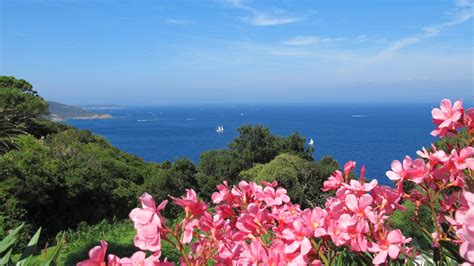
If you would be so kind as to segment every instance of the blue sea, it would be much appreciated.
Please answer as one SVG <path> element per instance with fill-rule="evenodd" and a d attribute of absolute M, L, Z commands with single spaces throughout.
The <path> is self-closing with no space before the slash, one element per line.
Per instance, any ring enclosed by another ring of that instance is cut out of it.
<path fill-rule="evenodd" d="M 328 155 L 333 156 L 342 165 L 349 160 L 357 161 L 358 170 L 365 163 L 367 177 L 376 179 L 385 184 L 390 184 L 384 173 L 390 169 L 391 161 L 395 159 L 401 160 L 406 155 L 415 156 L 416 150 L 435 141 L 429 134 L 433 127 L 431 120 L 431 106 L 419 104 L 244 104 L 240 105 L 213 105 L 132 107 L 116 110 L 99 110 L 98 112 L 110 113 L 115 118 L 107 120 L 71 120 L 66 123 L 82 129 L 87 129 L 104 137 L 118 148 L 141 157 L 148 161 L 161 162 L 165 160 L 174 160 L 181 157 L 187 157 L 197 163 L 201 152 L 208 150 L 225 148 L 238 134 L 236 129 L 244 124 L 261 124 L 270 128 L 272 133 L 284 136 L 296 131 L 308 139 L 313 138 L 315 150 L 314 156 L 318 159 Z M 217 126 L 224 126 L 224 132 L 220 134 L 216 133 Z"/>

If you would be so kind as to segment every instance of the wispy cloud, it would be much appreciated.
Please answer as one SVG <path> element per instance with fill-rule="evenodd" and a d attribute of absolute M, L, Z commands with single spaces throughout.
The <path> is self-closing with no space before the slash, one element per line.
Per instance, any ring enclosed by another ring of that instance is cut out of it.
<path fill-rule="evenodd" d="M 172 24 L 180 25 L 193 24 L 194 22 L 190 20 L 178 19 L 167 19 L 166 18 L 165 23 Z"/>
<path fill-rule="evenodd" d="M 438 36 L 442 32 L 450 28 L 466 22 L 471 19 L 474 15 L 474 8 L 473 0 L 455 0 L 455 7 L 449 14 L 449 20 L 443 23 L 436 24 L 424 27 L 423 27 L 419 33 L 411 36 L 408 36 L 392 42 L 383 50 L 373 58 L 370 61 L 374 62 L 389 59 L 394 56 L 396 52 L 408 46 L 416 44 L 426 39 Z"/>
<path fill-rule="evenodd" d="M 247 17 L 241 18 L 245 21 L 255 26 L 271 26 L 287 24 L 294 23 L 302 20 L 301 18 L 291 17 L 276 17 L 273 15 L 269 14 L 259 13 L 251 17 Z"/>
<path fill-rule="evenodd" d="M 243 21 L 255 26 L 272 26 L 288 24 L 298 22 L 303 20 L 303 17 L 299 17 L 287 14 L 283 10 L 263 11 L 258 10 L 244 3 L 240 0 L 228 0 L 227 2 L 236 8 L 243 10 L 250 13 L 250 16 L 242 17 Z"/>
<path fill-rule="evenodd" d="M 377 37 L 369 36 L 365 34 L 361 34 L 351 40 L 356 43 L 386 43 L 387 41 L 386 39 Z"/>
<path fill-rule="evenodd" d="M 295 37 L 282 42 L 282 44 L 286 45 L 295 46 L 300 46 L 313 44 L 322 43 L 328 43 L 337 42 L 345 40 L 345 38 L 339 37 L 340 38 L 336 38 L 322 37 L 324 38 L 313 36 L 298 36 L 300 37 Z"/>

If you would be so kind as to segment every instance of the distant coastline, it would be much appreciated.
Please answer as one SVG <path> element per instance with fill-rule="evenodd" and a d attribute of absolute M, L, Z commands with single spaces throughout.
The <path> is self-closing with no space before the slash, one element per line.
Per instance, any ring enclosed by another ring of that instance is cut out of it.
<path fill-rule="evenodd" d="M 49 112 L 48 119 L 53 121 L 60 122 L 70 120 L 95 120 L 110 119 L 114 117 L 110 114 L 102 113 L 97 113 L 80 107 L 68 105 L 56 102 L 48 101 L 49 108 Z M 109 109 L 111 108 L 106 108 Z"/>

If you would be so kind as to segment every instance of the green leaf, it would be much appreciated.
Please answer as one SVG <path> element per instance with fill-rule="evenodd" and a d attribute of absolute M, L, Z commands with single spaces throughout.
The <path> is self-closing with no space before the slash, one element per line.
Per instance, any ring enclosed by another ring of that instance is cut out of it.
<path fill-rule="evenodd" d="M 2 254 L 13 245 L 16 239 L 15 237 L 16 235 L 24 225 L 24 223 L 22 223 L 22 224 L 12 231 L 10 232 L 8 236 L 3 239 L 0 243 L 0 254 Z"/>
<path fill-rule="evenodd" d="M 31 239 L 28 244 L 26 248 L 23 252 L 20 259 L 17 263 L 17 265 L 28 265 L 29 260 L 30 261 L 35 250 L 38 242 L 41 231 L 41 228 L 39 228 L 35 234 Z"/>
<path fill-rule="evenodd" d="M 440 244 L 447 252 L 446 251 L 446 255 L 449 257 L 454 260 L 455 260 L 460 263 L 464 262 L 463 258 L 460 256 L 459 251 L 459 246 L 451 242 L 450 242 L 442 240 L 441 239 Z"/>
<path fill-rule="evenodd" d="M 52 264 L 54 264 L 58 257 L 61 249 L 63 248 L 66 242 L 65 239 L 65 234 L 63 234 L 61 238 L 58 242 L 52 253 L 49 257 L 44 264 L 44 266 L 48 266 Z"/>
<path fill-rule="evenodd" d="M 0 265 L 8 265 L 10 261 L 10 258 L 12 250 L 10 249 L 0 260 Z"/>

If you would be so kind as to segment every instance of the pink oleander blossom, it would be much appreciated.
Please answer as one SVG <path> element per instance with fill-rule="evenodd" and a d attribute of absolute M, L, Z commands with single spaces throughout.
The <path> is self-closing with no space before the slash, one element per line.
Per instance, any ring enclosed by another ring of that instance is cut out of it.
<path fill-rule="evenodd" d="M 399 160 L 394 160 L 391 165 L 392 170 L 386 172 L 387 177 L 391 180 L 400 182 L 404 180 L 410 180 L 416 183 L 416 184 L 420 184 L 424 179 L 428 177 L 429 173 L 429 170 L 425 163 L 423 159 L 419 158 L 420 159 L 413 160 L 407 155 L 403 161 L 403 165 Z"/>
<path fill-rule="evenodd" d="M 285 249 L 285 253 L 294 253 L 299 249 L 300 254 L 304 255 L 308 254 L 311 249 L 311 243 L 308 237 L 312 237 L 313 233 L 311 229 L 302 222 L 298 220 L 295 220 L 290 227 L 287 228 L 282 231 L 282 237 L 286 242 Z"/>
<path fill-rule="evenodd" d="M 327 230 L 333 242 L 336 246 L 341 246 L 346 244 L 350 240 L 350 236 L 348 232 L 348 228 L 353 225 L 357 224 L 357 220 L 348 214 L 342 214 L 339 218 L 338 220 L 331 220 L 329 223 L 328 229 Z"/>
<path fill-rule="evenodd" d="M 464 117 L 464 123 L 469 131 L 474 129 L 474 108 L 470 108 L 465 112 Z"/>
<path fill-rule="evenodd" d="M 444 137 L 445 135 L 451 136 L 455 135 L 457 129 L 462 128 L 462 123 L 463 109 L 461 100 L 456 101 L 453 106 L 449 99 L 443 99 L 440 104 L 440 108 L 434 108 L 432 111 L 433 122 L 437 125 L 437 129 L 434 130 L 430 133 L 434 136 Z"/>
<path fill-rule="evenodd" d="M 305 209 L 301 214 L 301 216 L 305 224 L 309 227 L 314 231 L 313 235 L 318 238 L 327 235 L 327 233 L 325 227 L 325 219 L 327 216 L 327 211 L 322 209 L 318 207 L 313 208 L 315 209 Z"/>
<path fill-rule="evenodd" d="M 369 192 L 373 189 L 378 185 L 378 180 L 374 179 L 368 183 L 367 184 L 364 180 L 361 181 L 354 179 L 350 180 L 349 184 L 345 183 L 342 184 L 346 189 L 357 195 L 361 195 Z"/>
<path fill-rule="evenodd" d="M 323 183 L 323 191 L 336 190 L 342 185 L 342 183 L 344 180 L 342 172 L 338 170 L 336 170 L 328 179 L 328 180 Z"/>
<path fill-rule="evenodd" d="M 192 189 L 187 189 L 186 192 L 186 196 L 181 198 L 170 197 L 173 199 L 174 204 L 181 206 L 185 211 L 186 215 L 190 215 L 193 217 L 198 217 L 202 215 L 207 208 L 207 206 L 202 200 L 198 201 L 196 192 Z"/>
<path fill-rule="evenodd" d="M 345 200 L 347 208 L 351 210 L 357 218 L 366 218 L 373 223 L 376 223 L 376 217 L 373 211 L 371 206 L 373 199 L 369 194 L 365 194 L 358 198 L 354 195 L 350 194 L 346 196 Z"/>
<path fill-rule="evenodd" d="M 474 264 L 474 194 L 469 192 L 464 192 L 464 197 L 468 204 L 468 209 L 465 214 L 462 218 L 463 227 L 460 233 L 462 237 L 463 241 L 460 247 L 460 255 L 466 260 L 466 264 L 469 265 Z"/>
<path fill-rule="evenodd" d="M 161 238 L 160 234 L 163 227 L 164 219 L 159 212 L 166 207 L 167 201 L 163 201 L 157 208 L 155 205 L 155 201 L 148 193 L 144 193 L 140 198 L 142 204 L 142 208 L 136 208 L 131 211 L 129 215 L 130 219 L 134 222 L 134 226 L 137 233 L 134 239 L 135 246 L 143 250 L 148 250 L 153 252 L 160 251 L 161 247 Z"/>
<path fill-rule="evenodd" d="M 344 166 L 344 172 L 347 177 L 351 171 L 355 168 L 356 164 L 356 162 L 352 161 L 348 161 Z"/>
<path fill-rule="evenodd" d="M 287 192 L 285 189 L 281 188 L 276 189 L 276 190 L 272 187 L 265 187 L 263 190 L 262 197 L 266 204 L 271 207 L 271 206 L 280 205 L 284 203 L 290 202 L 290 198 L 288 197 Z"/>
<path fill-rule="evenodd" d="M 452 151 L 449 159 L 453 164 L 457 170 L 461 170 L 468 169 L 474 170 L 474 157 L 473 159 L 474 153 L 474 148 L 472 147 L 465 147 L 459 151 L 459 154 L 454 148 Z"/>
<path fill-rule="evenodd" d="M 391 259 L 395 259 L 399 256 L 402 246 L 407 242 L 411 240 L 405 238 L 400 230 L 396 229 L 397 230 L 393 230 L 386 235 L 381 236 L 377 243 L 371 243 L 368 251 L 377 253 L 372 262 L 376 265 L 383 264 L 389 255 Z"/>
<path fill-rule="evenodd" d="M 108 245 L 106 241 L 102 240 L 100 246 L 96 246 L 92 248 L 89 252 L 89 259 L 77 263 L 77 266 L 104 266 L 106 265 L 105 261 L 105 257 Z"/>

